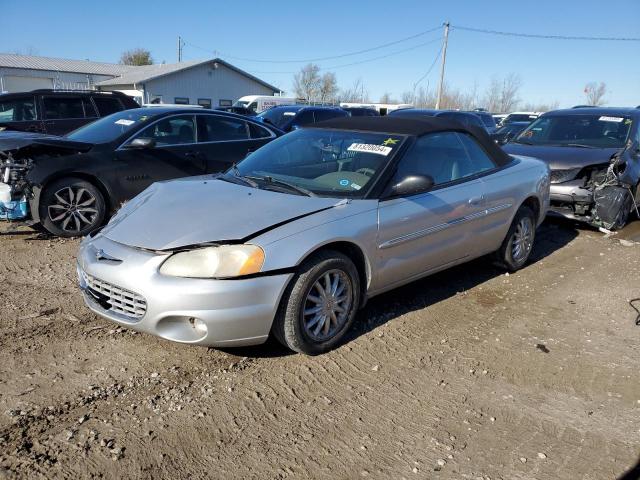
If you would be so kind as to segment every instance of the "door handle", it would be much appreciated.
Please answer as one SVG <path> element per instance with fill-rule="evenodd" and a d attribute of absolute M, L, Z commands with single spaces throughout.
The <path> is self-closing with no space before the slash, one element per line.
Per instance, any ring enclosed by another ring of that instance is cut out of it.
<path fill-rule="evenodd" d="M 194 158 L 198 158 L 201 156 L 201 152 L 193 151 L 189 151 L 185 153 L 184 154 L 185 157 Z"/>
<path fill-rule="evenodd" d="M 477 206 L 482 204 L 484 200 L 484 195 L 480 195 L 482 196 L 471 197 L 468 201 L 469 205 Z"/>

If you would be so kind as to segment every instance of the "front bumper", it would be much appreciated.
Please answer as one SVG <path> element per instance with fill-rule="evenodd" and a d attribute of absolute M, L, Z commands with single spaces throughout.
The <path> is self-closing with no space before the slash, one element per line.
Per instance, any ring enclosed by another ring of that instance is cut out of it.
<path fill-rule="evenodd" d="M 593 192 L 584 186 L 584 179 L 578 179 L 560 183 L 550 184 L 550 212 L 575 220 L 584 220 L 584 216 L 588 214 L 593 204 Z"/>
<path fill-rule="evenodd" d="M 172 341 L 216 347 L 254 345 L 266 341 L 282 295 L 292 274 L 284 274 L 232 280 L 189 279 L 161 275 L 157 269 L 169 254 L 160 254 L 126 246 L 112 241 L 104 237 L 99 236 L 82 242 L 78 256 L 78 275 L 85 302 L 92 311 L 105 318 L 134 330 L 155 335 Z"/>

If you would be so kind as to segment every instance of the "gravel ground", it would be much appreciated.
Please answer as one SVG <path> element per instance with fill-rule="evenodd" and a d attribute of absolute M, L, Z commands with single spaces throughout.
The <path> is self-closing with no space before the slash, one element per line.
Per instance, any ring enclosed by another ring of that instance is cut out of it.
<path fill-rule="evenodd" d="M 533 262 L 521 272 L 507 276 L 483 259 L 458 267 L 373 299 L 361 313 L 347 343 L 333 352 L 314 358 L 291 354 L 272 342 L 256 348 L 223 351 L 175 344 L 117 327 L 85 310 L 76 285 L 74 262 L 78 240 L 40 239 L 28 230 L 0 237 L 0 450 L 0 478 L 189 478 L 262 479 L 282 478 L 531 479 L 615 479 L 635 466 L 640 452 L 640 359 L 635 314 L 627 301 L 640 295 L 640 221 L 611 237 L 583 227 L 555 220 L 539 229 Z"/>

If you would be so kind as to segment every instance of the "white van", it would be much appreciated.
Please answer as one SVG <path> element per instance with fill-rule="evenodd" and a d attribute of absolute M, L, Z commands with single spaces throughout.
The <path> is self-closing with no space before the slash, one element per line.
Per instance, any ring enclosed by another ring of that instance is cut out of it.
<path fill-rule="evenodd" d="M 282 105 L 294 105 L 298 102 L 296 98 L 292 98 L 276 96 L 248 95 L 249 96 L 244 96 L 237 100 L 233 105 L 235 107 L 243 107 L 254 111 L 255 113 L 259 113 L 272 107 Z"/>

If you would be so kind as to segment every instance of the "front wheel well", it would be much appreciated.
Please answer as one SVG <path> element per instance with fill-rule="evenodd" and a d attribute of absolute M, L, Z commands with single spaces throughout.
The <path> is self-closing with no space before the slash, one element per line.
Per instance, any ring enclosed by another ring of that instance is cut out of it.
<path fill-rule="evenodd" d="M 306 260 L 319 252 L 330 250 L 340 252 L 349 258 L 354 264 L 358 272 L 361 288 L 361 306 L 363 306 L 366 301 L 366 294 L 368 287 L 368 280 L 370 276 L 370 270 L 364 253 L 360 247 L 353 243 L 346 241 L 337 241 L 323 245 L 307 254 L 300 262 L 301 265 Z"/>
<path fill-rule="evenodd" d="M 529 207 L 533 212 L 535 216 L 536 220 L 536 222 L 540 222 L 540 217 L 541 211 L 540 202 L 538 198 L 534 196 L 530 196 L 522 202 L 521 206 L 523 205 Z"/>

